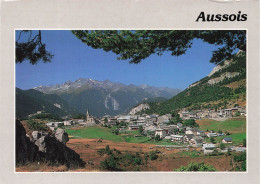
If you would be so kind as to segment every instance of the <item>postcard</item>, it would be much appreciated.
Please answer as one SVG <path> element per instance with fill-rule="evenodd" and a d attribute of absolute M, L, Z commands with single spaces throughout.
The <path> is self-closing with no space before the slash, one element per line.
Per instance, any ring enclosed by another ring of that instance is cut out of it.
<path fill-rule="evenodd" d="M 5 183 L 19 182 L 30 183 L 36 180 L 68 183 L 87 181 L 94 183 L 130 183 L 134 182 L 149 183 L 184 182 L 190 180 L 201 183 L 240 182 L 259 183 L 259 135 L 258 115 L 259 105 L 259 66 L 257 62 L 259 58 L 259 21 L 257 13 L 257 1 L 137 1 L 81 1 L 46 1 L 31 2 L 23 1 L 2 2 L 1 51 L 3 64 L 1 69 L 2 85 L 1 98 L 4 102 L 1 106 L 3 122 L 1 129 L 3 153 L 0 179 Z"/>

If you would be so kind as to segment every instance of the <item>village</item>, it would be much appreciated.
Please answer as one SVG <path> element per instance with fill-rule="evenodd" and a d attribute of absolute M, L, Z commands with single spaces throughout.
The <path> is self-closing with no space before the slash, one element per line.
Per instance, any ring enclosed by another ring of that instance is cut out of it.
<path fill-rule="evenodd" d="M 245 107 L 236 107 L 228 109 L 223 109 L 216 111 L 212 109 L 205 110 L 189 111 L 185 109 L 180 110 L 177 114 L 166 114 L 160 116 L 156 114 L 143 114 L 135 115 L 135 113 L 130 113 L 127 115 L 112 116 L 106 115 L 100 118 L 94 118 L 87 110 L 85 119 L 71 119 L 59 122 L 48 122 L 46 125 L 53 131 L 59 127 L 63 128 L 77 126 L 99 126 L 111 128 L 115 134 L 123 134 L 130 131 L 139 131 L 141 135 L 135 135 L 135 137 L 141 136 L 145 136 L 159 141 L 164 140 L 173 144 L 166 147 L 186 147 L 201 148 L 204 154 L 209 154 L 217 150 L 223 152 L 231 151 L 233 150 L 239 152 L 245 151 L 247 149 L 241 145 L 236 147 L 232 145 L 232 137 L 229 136 L 229 132 L 223 132 L 221 131 L 215 132 L 211 130 L 203 130 L 196 126 L 195 120 L 204 119 L 217 119 L 221 120 L 230 118 L 241 117 L 246 117 L 246 111 Z M 214 138 L 221 137 L 221 142 L 216 143 Z M 220 149 L 220 144 L 226 144 L 225 149 Z"/>

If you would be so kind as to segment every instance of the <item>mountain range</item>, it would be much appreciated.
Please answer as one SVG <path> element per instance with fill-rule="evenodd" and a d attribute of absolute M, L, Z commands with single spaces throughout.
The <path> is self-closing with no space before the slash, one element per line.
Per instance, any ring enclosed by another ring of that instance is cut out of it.
<path fill-rule="evenodd" d="M 115 115 L 127 112 L 130 109 L 143 101 L 151 100 L 159 98 L 163 100 L 169 99 L 180 92 L 180 89 L 173 89 L 165 87 L 153 87 L 145 84 L 143 85 L 132 85 L 134 84 L 127 85 L 107 80 L 103 81 L 99 81 L 92 79 L 82 79 L 82 78 L 72 82 L 73 81 L 68 81 L 62 84 L 58 84 L 50 86 L 39 86 L 29 90 L 22 90 L 18 89 L 16 90 L 17 114 L 24 115 L 31 113 L 33 108 L 35 112 L 38 110 L 43 110 L 43 105 L 46 112 L 51 110 L 50 104 L 52 107 L 51 113 L 58 114 L 69 114 L 77 112 L 85 114 L 86 110 L 88 109 L 91 115 L 99 117 L 107 114 L 111 115 Z M 23 101 L 21 95 L 27 96 Z M 34 105 L 28 108 L 29 102 Z M 37 97 L 30 94 L 32 93 L 37 94 Z M 37 101 L 38 95 L 40 100 Z M 46 97 L 46 101 L 42 100 Z"/>
<path fill-rule="evenodd" d="M 16 88 L 16 101 L 15 99 L 16 105 L 16 117 L 19 118 L 23 118 L 38 111 L 42 111 L 46 112 L 60 116 L 63 116 L 69 114 L 76 114 L 77 110 L 72 108 L 67 102 L 57 95 L 53 94 L 45 94 L 39 91 L 32 89 L 26 90 L 22 90 L 18 88 Z"/>

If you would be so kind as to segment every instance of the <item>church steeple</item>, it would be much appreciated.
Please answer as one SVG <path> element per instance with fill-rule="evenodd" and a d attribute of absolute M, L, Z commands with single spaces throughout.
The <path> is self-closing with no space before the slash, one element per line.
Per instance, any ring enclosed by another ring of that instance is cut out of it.
<path fill-rule="evenodd" d="M 89 113 L 87 109 L 86 116 L 86 123 L 90 123 L 91 124 L 95 123 L 95 121 L 93 117 L 89 115 Z"/>
<path fill-rule="evenodd" d="M 86 116 L 86 120 L 90 119 L 89 118 L 89 114 L 87 109 Z"/>

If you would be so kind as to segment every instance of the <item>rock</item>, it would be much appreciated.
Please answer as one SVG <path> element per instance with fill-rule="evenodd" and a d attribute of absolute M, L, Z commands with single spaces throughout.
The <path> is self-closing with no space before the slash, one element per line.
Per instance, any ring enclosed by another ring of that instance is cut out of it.
<path fill-rule="evenodd" d="M 45 137 L 48 135 L 44 136 L 41 136 L 39 139 L 35 140 L 35 145 L 37 145 L 39 149 L 39 151 L 45 153 L 46 152 Z"/>
<path fill-rule="evenodd" d="M 44 142 L 45 140 L 46 156 L 46 160 L 53 162 L 57 162 L 61 164 L 65 164 L 66 166 L 70 168 L 73 167 L 84 167 L 86 163 L 80 158 L 79 154 L 78 154 L 73 150 L 69 148 L 59 141 L 53 137 L 48 135 L 49 136 L 45 136 Z"/>
<path fill-rule="evenodd" d="M 37 131 L 33 131 L 32 134 L 32 140 L 36 140 L 40 138 L 41 134 Z"/>
<path fill-rule="evenodd" d="M 66 145 L 66 144 L 69 140 L 68 134 L 62 129 L 60 128 L 58 128 L 55 133 L 55 135 L 56 139 L 65 145 Z"/>
<path fill-rule="evenodd" d="M 26 132 L 23 126 L 19 120 L 16 120 L 16 143 L 15 141 L 16 147 L 16 164 L 24 164 L 28 162 L 33 162 L 37 160 L 38 154 L 38 147 L 32 142 L 30 140 L 26 135 Z"/>
<path fill-rule="evenodd" d="M 61 164 L 65 164 L 69 168 L 85 167 L 85 163 L 75 151 L 71 149 L 66 146 L 55 137 L 52 136 L 47 133 L 34 131 L 32 135 L 32 141 L 26 136 L 26 132 L 23 126 L 19 120 L 16 120 L 16 164 L 24 164 L 29 162 L 42 161 L 46 161 L 52 164 L 58 163 Z M 59 134 L 63 135 L 63 141 L 68 141 L 68 138 L 66 138 L 66 132 L 64 132 Z"/>

